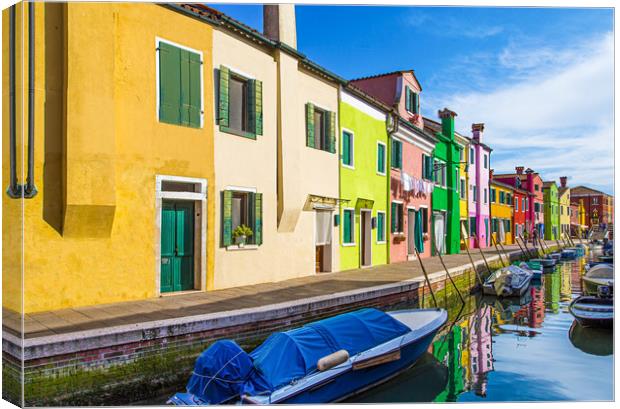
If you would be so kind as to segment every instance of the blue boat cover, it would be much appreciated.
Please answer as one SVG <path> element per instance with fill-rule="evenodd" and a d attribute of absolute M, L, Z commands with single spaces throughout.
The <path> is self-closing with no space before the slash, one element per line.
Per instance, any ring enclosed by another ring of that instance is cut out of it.
<path fill-rule="evenodd" d="M 388 341 L 409 332 L 410 328 L 380 310 L 367 308 L 308 324 L 300 328 L 285 332 L 274 333 L 261 345 L 249 354 L 260 377 L 261 383 L 266 383 L 271 391 L 289 383 L 293 380 L 302 378 L 316 370 L 318 360 L 323 357 L 339 350 L 344 349 L 352 356 Z"/>

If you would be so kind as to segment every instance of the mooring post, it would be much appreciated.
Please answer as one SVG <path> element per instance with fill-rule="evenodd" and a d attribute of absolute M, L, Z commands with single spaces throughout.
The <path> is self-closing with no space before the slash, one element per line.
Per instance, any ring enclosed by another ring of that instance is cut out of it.
<path fill-rule="evenodd" d="M 506 265 L 505 265 L 498 247 L 497 243 L 497 239 L 492 235 L 491 234 L 491 238 L 493 242 L 497 252 L 500 259 L 500 261 L 503 267 L 506 267 Z"/>
<path fill-rule="evenodd" d="M 507 261 L 508 264 L 510 264 L 510 256 L 505 249 L 500 241 L 499 243 L 498 243 L 500 247 L 505 254 Z M 515 240 L 516 242 L 516 239 Z"/>
<path fill-rule="evenodd" d="M 462 241 L 464 242 L 466 251 L 471 264 L 474 271 L 478 279 L 480 285 L 482 286 L 483 284 L 483 282 L 478 272 L 470 252 L 468 246 L 467 240 L 463 237 L 461 237 Z"/>
<path fill-rule="evenodd" d="M 491 271 L 485 256 L 484 253 L 480 247 L 480 242 L 478 237 L 476 233 L 476 235 L 472 237 L 476 240 L 477 246 L 481 254 L 489 274 L 491 273 Z"/>
<path fill-rule="evenodd" d="M 423 273 L 430 292 L 432 298 L 436 309 L 437 307 L 438 309 L 438 305 L 429 279 L 425 268 L 422 261 L 419 253 L 416 247 L 414 246 L 415 253 L 417 258 L 419 262 Z"/>
<path fill-rule="evenodd" d="M 532 258 L 530 251 L 527 246 L 527 242 L 521 235 L 519 236 L 523 242 L 525 248 L 529 256 L 529 258 Z M 537 252 L 537 257 L 539 254 L 537 250 Z"/>
<path fill-rule="evenodd" d="M 515 236 L 515 241 L 519 247 L 523 255 L 526 259 L 526 260 L 529 259 L 529 251 L 527 256 L 524 250 L 519 241 L 517 236 Z"/>
<path fill-rule="evenodd" d="M 450 275 L 441 255 L 441 252 L 436 253 L 438 254 L 440 261 L 445 271 L 447 276 L 456 290 L 463 305 L 465 305 L 465 303 L 464 299 L 455 283 Z"/>

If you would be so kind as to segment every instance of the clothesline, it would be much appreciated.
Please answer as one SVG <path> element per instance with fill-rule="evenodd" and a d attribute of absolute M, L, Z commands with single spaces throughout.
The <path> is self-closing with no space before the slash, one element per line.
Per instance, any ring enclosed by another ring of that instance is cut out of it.
<path fill-rule="evenodd" d="M 418 194 L 420 193 L 425 194 L 431 194 L 434 188 L 434 183 L 429 181 L 422 180 L 410 175 L 403 171 L 401 172 L 402 189 L 407 192 L 413 192 L 413 194 Z"/>

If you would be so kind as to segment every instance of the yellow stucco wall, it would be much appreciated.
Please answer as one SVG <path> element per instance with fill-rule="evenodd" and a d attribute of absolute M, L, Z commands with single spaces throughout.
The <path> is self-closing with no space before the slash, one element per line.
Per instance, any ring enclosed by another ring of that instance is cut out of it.
<path fill-rule="evenodd" d="M 511 231 L 509 233 L 505 228 L 505 240 L 501 244 L 512 244 L 514 231 L 513 230 L 513 205 L 511 204 L 500 203 L 500 192 L 504 192 L 504 195 L 510 194 L 513 195 L 513 191 L 509 189 L 491 182 L 490 188 L 496 190 L 495 202 L 491 202 L 491 219 L 495 218 L 503 220 L 507 219 L 510 220 L 510 227 Z M 499 244 L 498 233 L 493 233 L 493 236 Z"/>
<path fill-rule="evenodd" d="M 570 206 L 570 189 L 568 189 L 561 194 L 558 198 L 559 204 L 561 208 L 560 215 L 560 232 L 565 234 L 565 236 L 570 236 L 570 216 L 569 212 Z"/>
<path fill-rule="evenodd" d="M 35 179 L 39 194 L 25 203 L 25 245 L 24 310 L 29 312 L 154 297 L 157 293 L 156 250 L 158 246 L 155 189 L 156 174 L 202 178 L 208 180 L 208 197 L 213 198 L 213 142 L 212 29 L 209 25 L 154 4 L 88 3 L 36 3 L 36 58 Z M 198 129 L 159 123 L 156 106 L 156 36 L 203 52 L 204 127 Z M 213 229 L 208 229 L 206 238 L 207 256 L 202 265 L 210 281 L 213 271 Z M 207 226 L 213 226 L 214 212 L 213 202 L 208 201 Z M 11 213 L 14 202 L 4 196 L 3 214 Z M 7 186 L 8 164 L 7 159 L 3 163 L 3 184 Z M 5 222 L 3 234 L 5 240 L 13 224 Z M 3 153 L 8 145 L 8 132 L 3 132 Z M 8 70 L 6 62 L 3 66 L 3 81 L 7 82 Z M 3 34 L 3 49 L 7 47 L 6 23 Z M 7 118 L 8 103 L 3 103 L 3 117 Z M 3 267 L 12 262 L 9 256 L 4 256 Z M 5 302 L 5 306 L 15 309 L 13 304 Z M 67 116 L 63 118 L 63 101 Z"/>

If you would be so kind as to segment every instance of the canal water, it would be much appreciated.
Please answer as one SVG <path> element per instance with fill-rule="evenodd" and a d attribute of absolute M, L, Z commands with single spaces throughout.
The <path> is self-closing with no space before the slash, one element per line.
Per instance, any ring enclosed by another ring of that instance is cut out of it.
<path fill-rule="evenodd" d="M 543 275 L 539 283 L 534 283 L 521 299 L 500 299 L 477 295 L 467 296 L 465 307 L 454 315 L 436 338 L 425 355 L 414 367 L 385 384 L 352 398 L 347 402 L 372 403 L 424 402 L 562 401 L 566 400 L 595 401 L 613 400 L 613 331 L 582 328 L 567 310 L 571 300 L 581 294 L 581 280 L 585 259 L 559 263 L 553 273 Z"/>
<path fill-rule="evenodd" d="M 583 328 L 575 322 L 567 309 L 571 299 L 581 294 L 581 278 L 586 259 L 559 263 L 553 273 L 544 274 L 541 280 L 533 284 L 521 299 L 499 299 L 478 294 L 465 296 L 465 306 L 452 300 L 447 323 L 437 336 L 425 355 L 413 367 L 386 383 L 348 400 L 349 403 L 449 402 L 542 401 L 604 401 L 613 399 L 613 331 Z M 147 401 L 133 403 L 141 405 L 164 404 L 173 391 Z M 395 308 L 418 308 L 420 306 L 403 304 Z"/>

